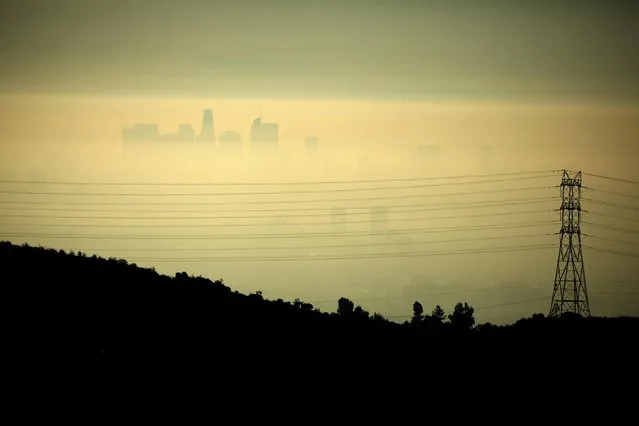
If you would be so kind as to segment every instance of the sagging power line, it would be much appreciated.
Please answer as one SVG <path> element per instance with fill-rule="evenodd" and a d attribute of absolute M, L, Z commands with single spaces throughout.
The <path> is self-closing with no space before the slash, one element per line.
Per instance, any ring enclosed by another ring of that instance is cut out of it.
<path fill-rule="evenodd" d="M 49 185 L 80 186 L 274 186 L 307 185 L 356 184 L 369 183 L 406 182 L 438 180 L 477 179 L 491 177 L 498 177 L 524 175 L 547 174 L 559 172 L 555 170 L 543 170 L 541 171 L 515 172 L 485 174 L 463 175 L 453 175 L 438 177 L 391 178 L 372 180 L 349 180 L 327 181 L 285 182 L 287 181 L 275 182 L 211 182 L 205 183 L 201 182 L 193 183 L 148 182 L 103 182 L 59 181 L 25 180 L 0 180 L 0 184 L 26 184 Z"/>
<path fill-rule="evenodd" d="M 290 194 L 299 195 L 303 194 L 324 193 L 358 192 L 363 191 L 380 191 L 389 190 L 394 191 L 408 189 L 421 189 L 439 187 L 466 185 L 471 185 L 512 181 L 529 180 L 553 177 L 556 175 L 542 175 L 538 176 L 517 177 L 463 182 L 450 182 L 431 184 L 373 187 L 340 188 L 309 190 L 277 191 L 255 192 L 232 192 L 198 193 L 174 192 L 173 193 L 159 192 L 154 193 L 144 192 L 127 193 L 127 192 L 114 193 L 104 192 L 66 192 L 32 191 L 0 190 L 0 194 L 15 195 L 35 195 L 58 196 L 117 196 L 128 197 L 132 196 L 141 197 L 168 197 L 209 196 L 253 196 L 276 195 Z"/>

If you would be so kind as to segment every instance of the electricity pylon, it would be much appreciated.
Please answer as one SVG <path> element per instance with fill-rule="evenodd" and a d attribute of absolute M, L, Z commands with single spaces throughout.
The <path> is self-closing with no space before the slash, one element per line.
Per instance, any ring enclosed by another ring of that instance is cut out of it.
<path fill-rule="evenodd" d="M 590 316 L 590 312 L 581 240 L 581 195 L 582 175 L 580 171 L 572 175 L 564 169 L 562 176 L 561 188 L 562 202 L 560 209 L 561 219 L 561 229 L 559 233 L 561 237 L 551 304 L 550 309 L 550 316 L 559 316 L 566 312 L 572 312 L 586 317 Z"/>

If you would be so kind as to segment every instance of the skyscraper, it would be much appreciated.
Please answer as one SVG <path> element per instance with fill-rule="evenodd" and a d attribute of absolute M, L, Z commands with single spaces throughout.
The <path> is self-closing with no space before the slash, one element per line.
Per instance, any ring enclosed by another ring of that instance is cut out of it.
<path fill-rule="evenodd" d="M 256 118 L 253 122 L 251 129 L 251 142 L 261 142 L 266 143 L 277 144 L 278 140 L 278 124 L 274 123 L 268 123 L 262 122 L 261 118 Z"/>
<path fill-rule="evenodd" d="M 203 112 L 202 124 L 200 136 L 200 140 L 202 141 L 215 142 L 215 133 L 213 117 L 213 111 L 210 109 L 205 109 Z"/>
<path fill-rule="evenodd" d="M 186 141 L 190 142 L 194 140 L 194 134 L 195 132 L 192 125 L 190 124 L 180 124 L 178 130 L 178 134 L 177 138 L 181 141 Z"/>

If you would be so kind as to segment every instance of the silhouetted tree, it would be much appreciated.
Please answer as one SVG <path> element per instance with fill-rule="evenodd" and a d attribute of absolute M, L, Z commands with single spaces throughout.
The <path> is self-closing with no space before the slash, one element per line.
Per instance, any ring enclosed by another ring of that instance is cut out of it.
<path fill-rule="evenodd" d="M 360 306 L 356 306 L 353 312 L 353 313 L 356 317 L 361 318 L 367 318 L 369 317 L 369 313 Z"/>
<path fill-rule="evenodd" d="M 383 323 L 387 322 L 386 318 L 384 318 L 384 316 L 376 312 L 372 315 L 371 319 L 376 322 Z"/>
<path fill-rule="evenodd" d="M 443 322 L 445 318 L 445 313 L 443 309 L 442 309 L 440 305 L 436 305 L 436 306 L 433 310 L 431 316 L 435 322 L 443 323 Z"/>
<path fill-rule="evenodd" d="M 312 304 L 301 301 L 299 298 L 296 298 L 293 303 L 293 307 L 294 306 L 299 309 L 312 311 L 314 308 Z"/>
<path fill-rule="evenodd" d="M 415 301 L 413 305 L 413 313 L 412 322 L 413 324 L 417 324 L 422 322 L 424 318 L 423 314 L 424 310 L 422 305 L 419 301 Z"/>
<path fill-rule="evenodd" d="M 475 323 L 474 314 L 474 308 L 470 306 L 466 302 L 462 304 L 461 302 L 455 305 L 453 313 L 448 316 L 451 324 L 454 328 L 461 330 L 469 330 L 473 327 Z"/>
<path fill-rule="evenodd" d="M 346 316 L 348 315 L 352 315 L 354 310 L 354 303 L 348 299 L 343 297 L 338 300 L 338 303 L 337 314 Z"/>

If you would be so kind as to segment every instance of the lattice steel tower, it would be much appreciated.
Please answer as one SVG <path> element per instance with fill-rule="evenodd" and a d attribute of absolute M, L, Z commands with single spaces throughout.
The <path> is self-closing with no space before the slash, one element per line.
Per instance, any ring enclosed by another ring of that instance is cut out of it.
<path fill-rule="evenodd" d="M 559 233 L 561 237 L 550 311 L 550 316 L 559 316 L 567 311 L 590 317 L 590 312 L 581 241 L 581 195 L 582 175 L 580 171 L 572 175 L 564 169 L 562 176 L 561 188 L 562 202 L 560 209 L 561 217 L 561 229 Z"/>

